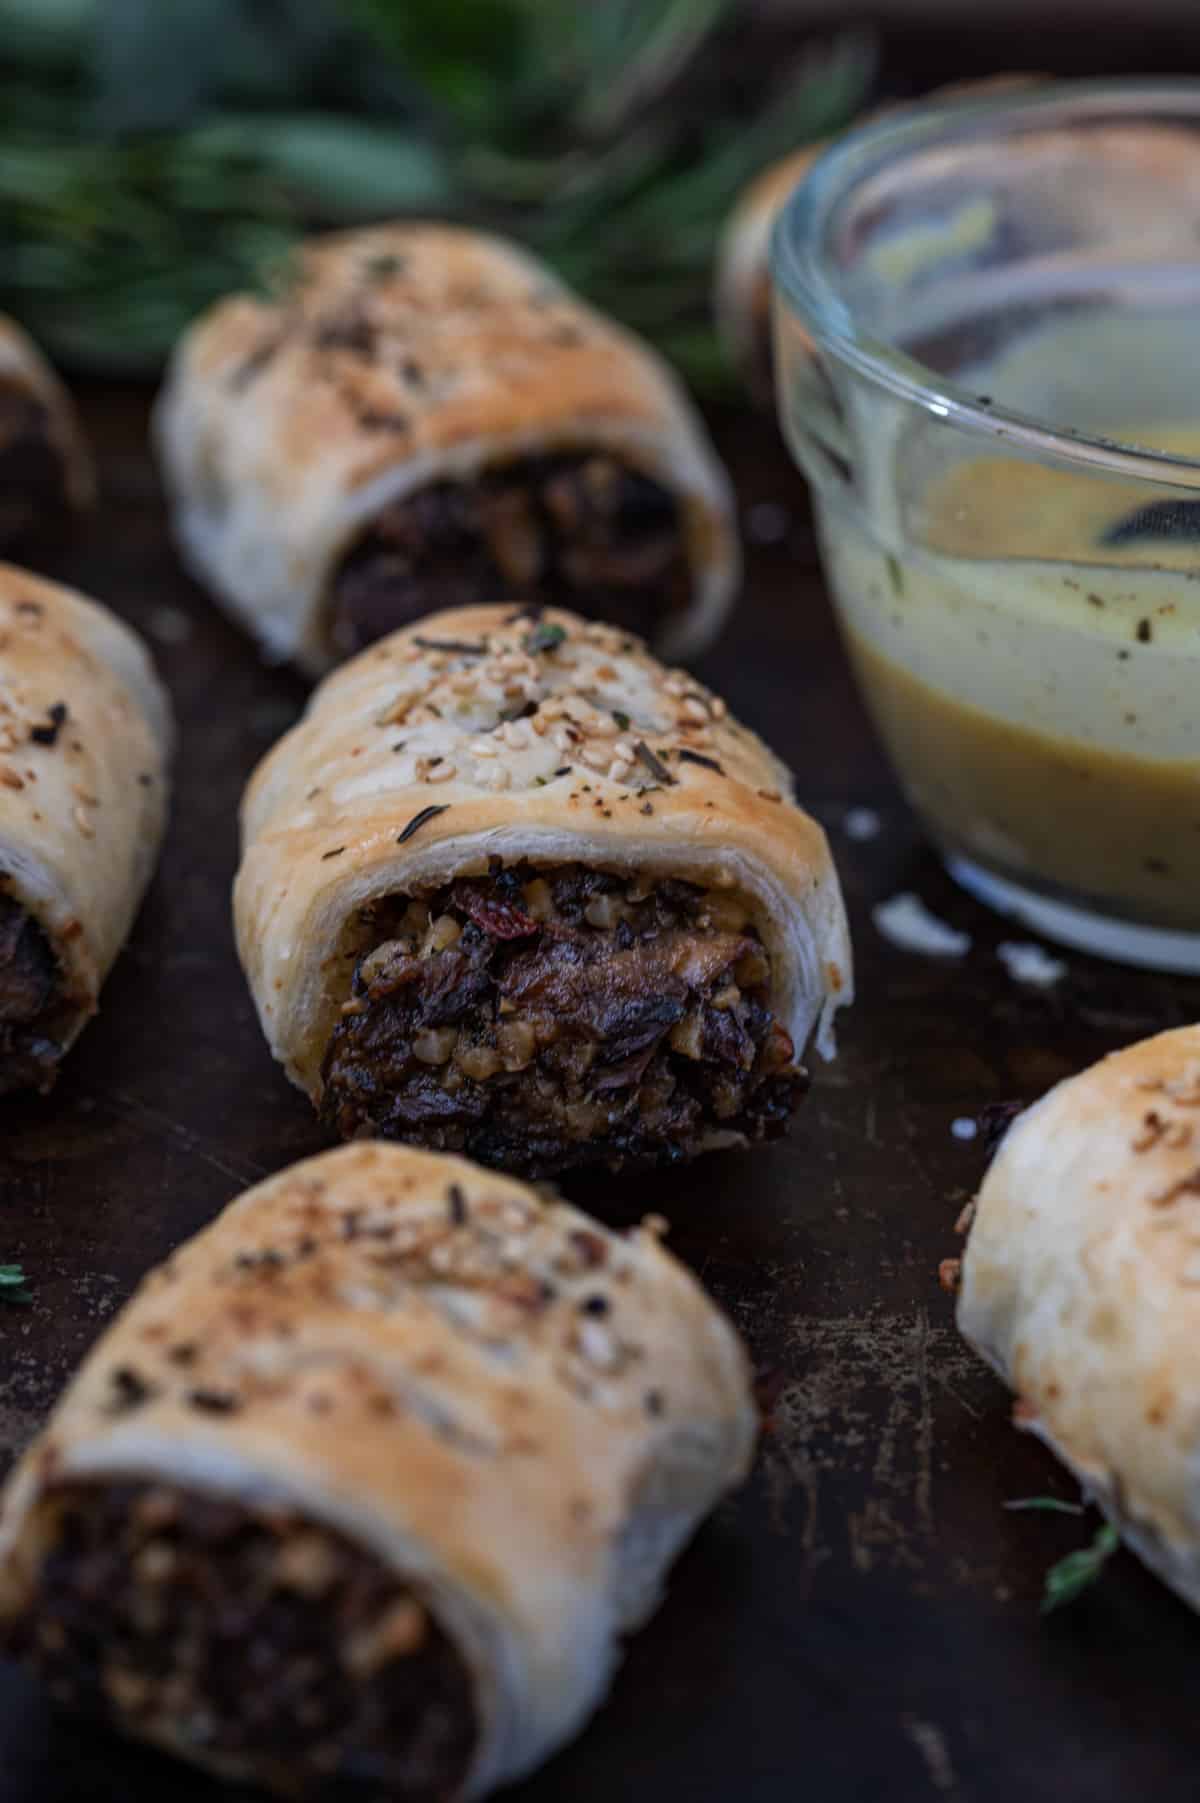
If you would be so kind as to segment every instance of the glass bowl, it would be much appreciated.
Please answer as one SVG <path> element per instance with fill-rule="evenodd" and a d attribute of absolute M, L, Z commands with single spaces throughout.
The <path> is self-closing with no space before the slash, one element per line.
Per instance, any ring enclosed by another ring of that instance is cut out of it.
<path fill-rule="evenodd" d="M 1042 86 L 1012 97 L 919 107 L 852 134 L 822 156 L 783 210 L 773 240 L 775 367 L 781 425 L 813 491 L 824 569 L 861 689 L 909 799 L 958 882 L 1049 937 L 1114 959 L 1166 969 L 1200 971 L 1200 82 L 1133 82 Z"/>

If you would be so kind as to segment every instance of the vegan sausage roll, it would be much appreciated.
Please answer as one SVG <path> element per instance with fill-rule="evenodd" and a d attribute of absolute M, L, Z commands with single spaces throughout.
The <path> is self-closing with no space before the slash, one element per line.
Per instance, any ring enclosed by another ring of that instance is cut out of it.
<path fill-rule="evenodd" d="M 628 635 L 559 610 L 459 609 L 394 635 L 326 679 L 303 718 L 258 767 L 243 802 L 243 858 L 234 893 L 239 953 L 272 1051 L 336 1133 L 400 1138 L 533 1175 L 585 1164 L 655 1163 L 782 1132 L 807 1083 L 798 1059 L 815 1025 L 827 1052 L 831 1012 L 850 997 L 850 950 L 838 881 L 821 828 L 794 804 L 787 771 L 717 698 L 681 672 L 668 672 Z"/>
<path fill-rule="evenodd" d="M 782 208 L 829 143 L 824 141 L 793 150 L 753 179 L 737 203 L 723 234 L 717 262 L 714 292 L 716 323 L 730 359 L 743 376 L 753 396 L 768 405 L 772 398 L 772 327 L 769 259 L 773 227 Z M 927 101 L 978 98 L 1039 83 L 1046 77 L 1029 73 L 1012 73 L 942 86 L 927 96 Z M 873 109 L 860 123 L 869 124 L 896 110 L 894 104 Z M 788 328 L 794 337 L 803 330 L 791 319 Z"/>
<path fill-rule="evenodd" d="M 96 1009 L 101 986 L 129 931 L 156 860 L 165 822 L 167 761 L 171 731 L 168 704 L 139 638 L 108 611 L 74 592 L 0 563 L 0 1092 L 51 1088 L 64 1054 Z"/>
<path fill-rule="evenodd" d="M 618 1658 L 618 1641 L 656 1608 L 667 1567 L 704 1515 L 745 1473 L 757 1428 L 744 1352 L 731 1326 L 659 1242 L 660 1222 L 617 1236 L 565 1204 L 459 1160 L 388 1145 L 359 1144 L 293 1166 L 250 1191 L 150 1278 L 93 1352 L 11 1481 L 0 1515 L 0 1641 L 44 1675 L 54 1697 L 227 1778 L 294 1795 L 436 1803 L 479 1796 L 529 1770 L 577 1730 L 602 1700 Z"/>
<path fill-rule="evenodd" d="M 981 1188 L 963 1264 L 958 1320 L 965 1337 L 1018 1393 L 1017 1422 L 1043 1439 L 1066 1464 L 1138 1555 L 1193 1608 L 1200 1607 L 1200 1500 L 1195 1479 L 1200 1447 L 1200 1027 L 1190 1025 L 1135 1044 L 1058 1086 L 1011 1126 Z"/>
<path fill-rule="evenodd" d="M 14 321 L 0 315 L 0 548 L 13 549 L 61 524 L 70 513 L 89 504 L 94 495 L 94 473 L 70 396 L 30 338 Z"/>
<path fill-rule="evenodd" d="M 192 568 L 272 653 L 318 672 L 376 639 L 445 606 L 519 598 L 566 604 L 637 630 L 677 657 L 712 638 L 733 598 L 740 564 L 729 484 L 701 424 L 673 376 L 650 349 L 587 307 L 529 255 L 495 237 L 442 225 L 393 225 L 318 238 L 302 255 L 290 289 L 276 301 L 232 296 L 204 315 L 180 343 L 158 410 L 158 439 L 179 542 Z"/>

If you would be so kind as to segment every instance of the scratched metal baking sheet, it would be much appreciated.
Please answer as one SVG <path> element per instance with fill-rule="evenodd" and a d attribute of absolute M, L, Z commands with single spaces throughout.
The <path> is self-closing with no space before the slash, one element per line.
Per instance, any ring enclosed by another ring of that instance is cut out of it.
<path fill-rule="evenodd" d="M 572 1196 L 617 1220 L 654 1207 L 674 1222 L 673 1242 L 739 1322 L 768 1381 L 774 1415 L 752 1483 L 708 1524 L 676 1570 L 660 1614 L 631 1648 L 608 1704 L 580 1740 L 512 1796 L 521 1803 L 681 1797 L 692 1803 L 859 1803 L 871 1799 L 1118 1803 L 1139 1788 L 1163 1803 L 1196 1795 L 1190 1667 L 1200 1643 L 1189 1615 L 1122 1553 L 1093 1592 L 1057 1619 L 1041 1621 L 1037 1605 L 1045 1567 L 1092 1533 L 1088 1522 L 1005 1511 L 1006 1498 L 1073 1491 L 1044 1450 L 1011 1429 L 1007 1396 L 958 1341 L 935 1268 L 956 1246 L 951 1224 L 982 1169 L 979 1144 L 953 1137 L 951 1123 L 992 1100 L 1027 1097 L 1121 1042 L 1200 1013 L 1197 984 L 1112 971 L 1077 957 L 1055 990 L 1018 989 L 994 955 L 1000 929 L 947 883 L 919 842 L 852 693 L 815 563 L 802 490 L 768 424 L 733 415 L 714 424 L 738 479 L 751 540 L 746 604 L 703 672 L 794 766 L 804 794 L 831 831 L 855 922 L 861 1000 L 844 1022 L 839 1062 L 822 1068 L 791 1140 L 753 1155 L 728 1154 L 659 1178 L 571 1183 Z M 306 1106 L 267 1057 L 234 958 L 228 914 L 238 796 L 248 770 L 300 707 L 302 684 L 265 666 L 178 570 L 144 447 L 145 394 L 99 387 L 83 397 L 105 474 L 101 513 L 52 568 L 111 603 L 154 641 L 182 720 L 175 813 L 164 864 L 103 1003 L 52 1099 L 0 1107 L 0 1253 L 29 1267 L 34 1306 L 0 1313 L 0 1469 L 34 1430 L 69 1372 L 142 1272 L 250 1182 L 323 1144 Z M 0 1664 L 0 1803 L 203 1803 L 222 1794 L 209 1782 L 52 1714 L 32 1683 Z M 962 962 L 932 962 L 888 946 L 870 924 L 871 903 L 910 888 L 975 940 Z M 879 834 L 854 840 L 842 826 L 849 807 L 875 808 Z"/>

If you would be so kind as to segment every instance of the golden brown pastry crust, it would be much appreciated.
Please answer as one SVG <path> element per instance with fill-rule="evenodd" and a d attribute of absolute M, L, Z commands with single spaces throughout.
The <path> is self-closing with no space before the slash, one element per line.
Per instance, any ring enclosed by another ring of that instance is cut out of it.
<path fill-rule="evenodd" d="M 1018 1421 L 1047 1442 L 1116 1524 L 1135 1551 L 1193 1607 L 1200 1606 L 1200 1504 L 1195 1475 L 1200 1435 L 1200 1026 L 1166 1032 L 1124 1049 L 1057 1087 L 1011 1126 L 982 1186 L 964 1258 L 958 1318 L 962 1333 L 1019 1393 Z"/>
<path fill-rule="evenodd" d="M 756 1427 L 746 1357 L 732 1328 L 649 1228 L 617 1236 L 566 1205 L 463 1161 L 393 1146 L 359 1144 L 295 1165 L 248 1192 L 152 1276 L 96 1347 L 10 1483 L 0 1515 L 0 1627 L 17 1619 L 35 1593 L 47 1516 L 37 1505 L 58 1481 L 156 1480 L 255 1507 L 280 1505 L 353 1540 L 414 1586 L 463 1654 L 474 1681 L 482 1732 L 466 1794 L 476 1796 L 530 1769 L 577 1729 L 602 1699 L 618 1656 L 618 1639 L 655 1608 L 666 1567 L 705 1513 L 746 1472 Z M 136 1729 L 199 1764 L 210 1763 L 182 1721 L 159 1720 Z M 186 1364 L 172 1356 L 181 1341 L 194 1348 Z"/>
<path fill-rule="evenodd" d="M 67 497 L 72 506 L 81 509 L 91 504 L 95 496 L 95 475 L 91 458 L 73 402 L 65 387 L 30 337 L 14 320 L 0 314 L 0 385 L 11 386 L 26 393 L 46 409 L 51 439 L 63 459 Z"/>
<path fill-rule="evenodd" d="M 265 758 L 247 788 L 242 810 L 243 852 L 233 903 L 239 951 L 267 1039 L 291 1078 L 320 1104 L 322 1055 L 349 993 L 346 930 L 364 904 L 387 895 L 435 888 L 457 876 L 485 873 L 493 856 L 545 865 L 576 860 L 605 870 L 680 877 L 744 893 L 772 962 L 772 1009 L 801 1050 L 817 1022 L 827 1056 L 829 1018 L 852 994 L 850 943 L 838 882 L 824 832 L 794 801 L 789 774 L 768 749 L 691 676 L 667 670 L 630 636 L 554 608 L 542 611 L 536 630 L 562 643 L 539 652 L 532 619 L 504 605 L 446 611 L 384 640 L 326 678 L 301 721 Z M 501 719 L 537 701 L 533 719 Z"/>
<path fill-rule="evenodd" d="M 670 370 L 650 349 L 585 305 L 528 254 L 497 238 L 451 226 L 410 224 L 375 227 L 311 241 L 292 286 L 279 302 L 232 296 L 201 317 L 178 347 L 158 409 L 157 436 L 180 544 L 193 569 L 271 652 L 318 672 L 332 662 L 326 609 L 337 564 L 360 532 L 389 504 L 438 480 L 470 477 L 489 465 L 533 454 L 599 448 L 618 454 L 679 497 L 694 580 L 692 605 L 670 633 L 669 655 L 682 655 L 712 638 L 731 604 L 740 572 L 731 490 L 699 419 Z"/>
<path fill-rule="evenodd" d="M 130 929 L 155 864 L 166 822 L 168 761 L 172 732 L 169 704 L 139 637 L 109 611 L 77 593 L 8 564 L 0 564 L 0 864 L 5 893 L 15 898 L 43 928 L 64 970 L 72 1017 L 60 1037 L 69 1046 L 98 1005 L 99 991 Z"/>

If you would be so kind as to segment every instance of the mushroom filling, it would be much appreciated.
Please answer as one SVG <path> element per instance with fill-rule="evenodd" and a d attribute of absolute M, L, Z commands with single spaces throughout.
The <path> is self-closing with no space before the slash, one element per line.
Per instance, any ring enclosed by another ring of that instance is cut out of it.
<path fill-rule="evenodd" d="M 0 544 L 9 545 L 31 534 L 40 526 L 61 516 L 67 509 L 66 471 L 62 455 L 53 439 L 49 414 L 45 406 L 21 388 L 0 382 Z"/>
<path fill-rule="evenodd" d="M 49 1090 L 55 1080 L 63 1048 L 53 1034 L 63 997 L 58 963 L 42 928 L 12 897 L 0 894 L 0 1094 L 23 1089 Z"/>
<path fill-rule="evenodd" d="M 438 609 L 509 599 L 561 604 L 651 637 L 666 618 L 685 609 L 691 594 L 690 569 L 676 500 L 663 486 L 606 453 L 532 457 L 488 469 L 467 480 L 438 482 L 390 505 L 373 521 L 348 554 L 334 580 L 329 631 L 334 650 L 343 656 Z"/>
<path fill-rule="evenodd" d="M 356 961 L 350 998 L 330 1039 L 324 1062 L 323 1119 L 346 1138 L 362 1134 L 402 1139 L 536 1176 L 590 1163 L 655 1164 L 691 1156 L 720 1130 L 756 1140 L 779 1135 L 808 1085 L 788 1034 L 770 1013 L 770 960 L 742 902 L 684 881 L 611 875 L 578 865 L 504 868 L 497 858 L 486 878 L 457 880 L 427 898 L 392 897 L 368 910 L 361 924 L 370 950 Z"/>
<path fill-rule="evenodd" d="M 411 1590 L 373 1558 L 336 1534 L 281 1510 L 263 1513 L 161 1484 L 113 1483 L 60 1485 L 46 1500 L 52 1534 L 30 1606 L 16 1629 L 13 1651 L 39 1672 L 59 1701 L 135 1734 L 181 1742 L 238 1775 L 287 1795 L 349 1803 L 385 1795 L 413 1803 L 443 1803 L 459 1794 L 477 1743 L 476 1714 L 468 1672 L 455 1648 Z"/>

